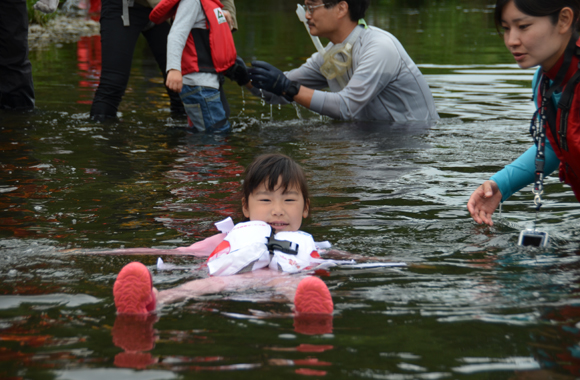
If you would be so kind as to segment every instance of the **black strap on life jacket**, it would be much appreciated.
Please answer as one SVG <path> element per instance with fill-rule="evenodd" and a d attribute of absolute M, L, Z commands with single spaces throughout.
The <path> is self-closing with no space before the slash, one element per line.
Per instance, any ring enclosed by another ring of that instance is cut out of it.
<path fill-rule="evenodd" d="M 299 244 L 290 241 L 280 240 L 274 239 L 275 233 L 273 229 L 267 243 L 267 247 L 270 253 L 273 254 L 275 250 L 288 254 L 297 255 L 299 248 Z"/>
<path fill-rule="evenodd" d="M 210 33 L 209 29 L 200 29 L 196 28 L 191 30 L 191 34 L 193 39 L 196 52 L 197 53 L 198 67 L 199 72 L 204 72 L 215 73 L 217 72 L 214 65 L 211 53 L 210 42 Z"/>

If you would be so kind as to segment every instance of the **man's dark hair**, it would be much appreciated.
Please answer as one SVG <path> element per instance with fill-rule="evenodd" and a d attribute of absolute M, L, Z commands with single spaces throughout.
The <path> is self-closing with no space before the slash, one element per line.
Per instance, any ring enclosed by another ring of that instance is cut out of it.
<path fill-rule="evenodd" d="M 351 21 L 357 22 L 359 19 L 364 18 L 366 11 L 370 4 L 370 0 L 322 0 L 326 8 L 330 8 L 334 6 L 343 1 L 344 1 L 348 4 L 350 16 Z"/>

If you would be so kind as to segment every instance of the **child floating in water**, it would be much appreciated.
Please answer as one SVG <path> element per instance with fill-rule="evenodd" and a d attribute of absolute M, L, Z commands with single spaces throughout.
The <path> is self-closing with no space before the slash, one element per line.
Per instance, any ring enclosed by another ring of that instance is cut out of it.
<path fill-rule="evenodd" d="M 143 264 L 136 262 L 129 263 L 120 271 L 113 289 L 116 308 L 119 314 L 146 314 L 165 304 L 201 295 L 229 291 L 237 291 L 245 289 L 272 288 L 293 303 L 297 315 L 319 314 L 331 316 L 334 307 L 329 290 L 323 281 L 316 277 L 304 275 L 305 271 L 313 269 L 322 263 L 311 235 L 299 230 L 303 218 L 308 216 L 310 204 L 305 176 L 300 166 L 287 156 L 280 154 L 268 154 L 257 157 L 247 169 L 243 184 L 242 208 L 245 220 L 229 230 L 227 234 L 216 235 L 203 241 L 213 250 L 208 260 L 208 267 L 211 277 L 192 281 L 177 287 L 158 292 L 152 285 L 151 274 Z M 179 248 L 184 253 L 196 250 L 199 242 L 189 247 Z"/>

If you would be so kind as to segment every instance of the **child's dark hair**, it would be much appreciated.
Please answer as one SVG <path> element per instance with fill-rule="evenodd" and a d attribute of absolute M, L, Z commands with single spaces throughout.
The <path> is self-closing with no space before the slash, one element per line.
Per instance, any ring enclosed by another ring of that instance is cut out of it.
<path fill-rule="evenodd" d="M 263 183 L 264 183 L 268 191 L 276 191 L 279 179 L 281 177 L 281 186 L 284 191 L 287 191 L 289 187 L 295 187 L 299 188 L 304 199 L 305 208 L 309 208 L 310 201 L 306 178 L 303 170 L 297 163 L 288 156 L 278 153 L 272 154 L 263 154 L 255 158 L 253 162 L 246 168 L 242 189 L 242 196 L 243 204 L 248 204 L 250 195 Z"/>
<path fill-rule="evenodd" d="M 525 14 L 536 17 L 540 17 L 549 16 L 552 24 L 556 25 L 557 24 L 560 12 L 563 8 L 568 7 L 572 9 L 573 13 L 573 19 L 572 30 L 578 30 L 579 26 L 578 19 L 580 12 L 580 0 L 496 0 L 495 12 L 494 17 L 497 30 L 501 33 L 502 13 L 505 6 L 512 1 L 518 10 Z"/>

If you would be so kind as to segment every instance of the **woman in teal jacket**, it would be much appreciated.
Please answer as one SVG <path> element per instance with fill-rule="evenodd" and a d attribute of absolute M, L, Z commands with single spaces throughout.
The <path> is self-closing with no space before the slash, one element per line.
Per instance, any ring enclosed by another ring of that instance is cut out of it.
<path fill-rule="evenodd" d="M 543 173 L 548 174 L 554 171 L 561 163 L 561 158 L 565 159 L 566 171 L 572 161 L 577 163 L 580 158 L 575 154 L 576 150 L 564 151 L 558 139 L 559 133 L 551 132 L 550 127 L 556 128 L 560 119 L 560 111 L 557 107 L 563 90 L 578 69 L 578 36 L 577 32 L 580 9 L 580 0 L 497 0 L 495 11 L 496 26 L 503 31 L 505 45 L 513 55 L 518 65 L 524 69 L 539 66 L 533 81 L 534 97 L 537 106 L 541 99 L 537 93 L 545 89 L 546 106 L 539 107 L 539 115 L 547 115 L 548 122 L 544 123 L 546 131 Z M 536 164 L 537 146 L 534 145 L 513 162 L 494 175 L 475 190 L 468 201 L 467 208 L 476 222 L 494 225 L 491 216 L 500 203 L 525 186 L 536 181 Z M 580 129 L 577 123 L 579 116 L 574 114 L 570 119 L 568 131 L 569 137 L 575 129 L 577 135 Z M 572 184 L 575 192 L 573 180 L 569 174 L 565 181 Z M 557 144 L 556 151 L 552 145 Z M 570 95 L 574 98 L 575 91 Z M 534 114 L 535 120 L 540 119 Z M 558 73 L 563 74 L 558 79 Z"/>

